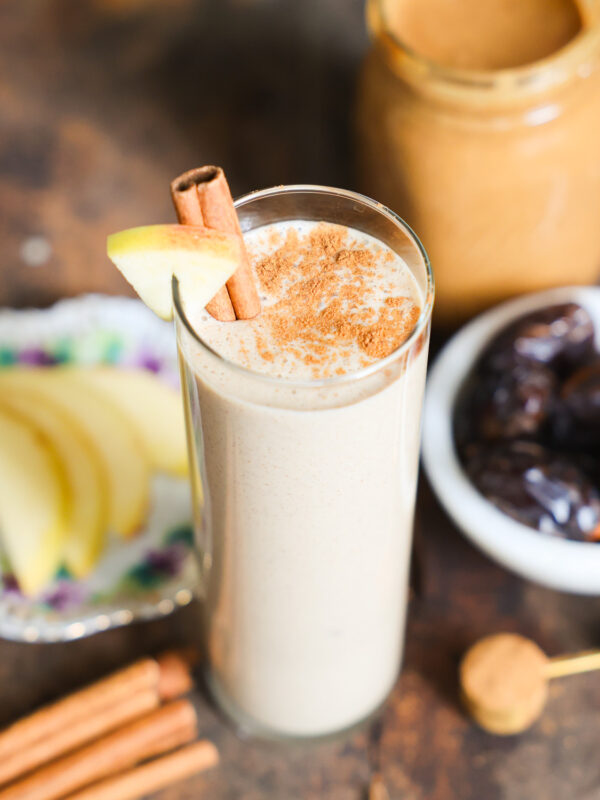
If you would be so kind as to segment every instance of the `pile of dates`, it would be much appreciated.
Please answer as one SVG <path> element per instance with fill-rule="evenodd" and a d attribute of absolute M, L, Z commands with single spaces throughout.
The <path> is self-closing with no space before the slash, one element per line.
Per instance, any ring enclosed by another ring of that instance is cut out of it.
<path fill-rule="evenodd" d="M 500 332 L 485 349 L 464 385 L 458 400 L 454 422 L 456 444 L 464 468 L 479 491 L 504 512 L 519 521 L 543 533 L 578 541 L 600 541 L 600 355 L 595 346 L 594 326 L 588 312 L 579 305 L 569 303 L 545 308 L 522 317 Z"/>

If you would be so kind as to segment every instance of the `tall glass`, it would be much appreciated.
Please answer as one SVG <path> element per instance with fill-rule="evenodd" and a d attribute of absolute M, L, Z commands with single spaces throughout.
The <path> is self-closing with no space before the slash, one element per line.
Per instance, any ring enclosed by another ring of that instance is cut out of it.
<path fill-rule="evenodd" d="M 194 508 L 201 567 L 208 683 L 219 704 L 243 731 L 264 736 L 313 738 L 345 729 L 369 716 L 383 702 L 396 680 L 402 655 L 420 434 L 420 422 L 434 284 L 427 256 L 413 231 L 391 211 L 361 195 L 324 187 L 288 186 L 252 193 L 235 203 L 243 232 L 283 220 L 325 220 L 369 233 L 401 256 L 414 275 L 422 296 L 422 310 L 415 329 L 401 347 L 388 357 L 353 374 L 321 380 L 297 381 L 258 374 L 218 356 L 192 329 L 174 284 L 174 302 L 194 492 Z"/>

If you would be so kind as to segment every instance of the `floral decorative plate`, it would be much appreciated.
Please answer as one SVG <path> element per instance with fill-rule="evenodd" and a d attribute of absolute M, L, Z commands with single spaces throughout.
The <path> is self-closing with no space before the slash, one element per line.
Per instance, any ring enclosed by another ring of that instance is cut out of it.
<path fill-rule="evenodd" d="M 151 508 L 143 530 L 133 540 L 111 538 L 99 563 L 87 579 L 75 581 L 67 573 L 61 574 L 36 598 L 27 598 L 20 594 L 0 545 L 0 636 L 23 641 L 60 641 L 71 640 L 137 620 L 163 616 L 190 602 L 194 595 L 197 582 L 197 568 L 194 556 L 190 494 L 187 480 L 156 473 L 153 479 Z M 138 300 L 89 295 L 62 301 L 46 310 L 22 310 L 0 309 L 0 368 L 17 363 L 47 365 L 57 363 L 93 364 L 98 363 L 144 367 L 171 384 L 178 385 L 177 352 L 172 326 L 160 320 Z"/>

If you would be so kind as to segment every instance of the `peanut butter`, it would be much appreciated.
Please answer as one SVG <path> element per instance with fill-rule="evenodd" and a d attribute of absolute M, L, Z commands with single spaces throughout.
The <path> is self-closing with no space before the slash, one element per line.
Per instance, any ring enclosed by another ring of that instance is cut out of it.
<path fill-rule="evenodd" d="M 358 151 L 362 188 L 394 209 L 419 232 L 437 274 L 437 321 L 453 324 L 511 295 L 561 284 L 595 282 L 600 272 L 600 2 L 595 0 L 579 7 L 569 0 L 370 0 L 367 10 L 376 41 L 363 66 L 358 99 Z"/>
<path fill-rule="evenodd" d="M 442 66 L 474 70 L 495 70 L 518 67 L 529 64 L 551 55 L 571 41 L 582 29 L 582 20 L 574 0 L 398 0 L 388 4 L 390 29 L 415 52 Z"/>

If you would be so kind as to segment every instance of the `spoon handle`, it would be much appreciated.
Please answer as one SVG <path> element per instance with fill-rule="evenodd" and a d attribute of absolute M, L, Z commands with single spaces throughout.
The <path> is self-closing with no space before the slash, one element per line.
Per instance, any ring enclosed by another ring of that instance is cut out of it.
<path fill-rule="evenodd" d="M 547 679 L 551 679 L 600 669 L 600 650 L 589 650 L 574 654 L 554 657 L 549 659 L 545 669 L 545 675 Z"/>

